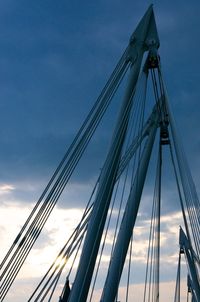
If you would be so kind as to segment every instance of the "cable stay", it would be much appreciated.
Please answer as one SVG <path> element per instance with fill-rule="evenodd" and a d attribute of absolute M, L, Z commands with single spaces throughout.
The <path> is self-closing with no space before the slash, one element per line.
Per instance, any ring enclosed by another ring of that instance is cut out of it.
<path fill-rule="evenodd" d="M 136 134 L 136 128 L 133 132 L 134 125 L 131 126 L 132 130 L 131 129 L 132 134 L 127 139 L 127 146 L 125 151 L 124 149 L 124 154 L 119 165 L 118 175 L 117 173 L 116 182 L 118 180 L 125 169 L 127 164 L 135 153 L 136 150 L 141 148 L 141 144 L 143 139 L 148 136 L 152 127 L 154 127 L 155 121 L 155 116 L 157 116 L 157 107 L 154 108 L 151 115 L 145 124 L 143 120 L 144 118 L 144 113 L 146 94 L 145 90 L 143 85 L 140 90 L 143 91 L 142 96 L 143 101 L 142 102 L 141 114 L 135 113 L 137 116 L 141 116 L 138 122 L 138 128 L 137 132 L 137 136 L 134 140 L 134 142 L 130 144 L 131 139 L 129 138 L 132 136 L 134 137 Z M 44 284 L 44 279 L 41 282 L 32 295 L 28 301 L 31 301 L 34 297 L 34 301 L 44 301 L 39 299 L 42 295 L 47 286 L 55 275 L 56 271 L 50 275 L 50 279 L 48 276 L 50 269 L 45 276 L 45 278 L 49 278 L 35 299 L 34 296 L 38 290 L 41 285 Z M 59 272 L 57 276 L 60 275 L 61 270 L 64 268 L 64 261 L 61 269 L 57 269 Z M 69 254 L 66 255 L 66 251 L 63 259 L 69 259 Z M 135 100 L 136 107 L 140 100 L 141 103 L 141 94 L 139 100 Z M 52 287 L 57 281 L 56 277 L 53 282 L 51 284 Z M 111 215 L 113 208 L 115 198 L 114 198 L 111 212 L 109 218 Z M 89 207 L 88 213 L 91 211 L 93 204 Z M 102 249 L 103 252 L 106 237 L 105 235 L 104 243 Z M 135 123 L 135 117 L 133 114 L 132 119 Z M 86 230 L 86 223 L 84 226 L 84 233 Z M 60 258 L 61 254 L 60 253 L 56 259 Z M 109 222 L 106 229 L 108 231 Z M 140 155 L 137 161 L 140 161 Z M 54 263 L 58 262 L 55 259 Z M 49 292 L 49 291 L 46 291 L 46 295 Z M 132 174 L 132 181 L 134 179 Z M 67 277 L 68 282 L 69 274 Z M 145 88 L 147 83 L 145 82 Z M 82 219 L 84 221 L 84 215 Z M 96 281 L 96 277 L 94 283 L 94 285 Z M 82 220 L 79 225 L 80 227 Z M 90 200 L 93 198 L 91 196 Z M 63 247 L 62 251 L 65 249 Z M 69 253 L 69 248 L 67 250 Z M 141 150 L 138 152 L 141 153 Z M 85 208 L 88 209 L 88 206 Z M 63 296 L 65 292 L 64 290 Z M 98 274 L 98 268 L 97 271 Z M 91 295 L 92 298 L 92 292 Z M 142 75 L 141 78 L 142 80 Z M 137 92 L 136 95 L 137 97 Z M 109 220 L 110 222 L 110 217 Z M 88 222 L 89 218 L 87 221 Z M 100 257 L 99 262 L 100 262 Z M 50 290 L 50 286 L 49 289 Z"/>
<path fill-rule="evenodd" d="M 146 273 L 145 280 L 144 295 L 143 302 L 155 302 L 159 301 L 159 296 L 160 262 L 160 227 L 161 205 L 161 187 L 162 151 L 162 133 L 160 130 L 160 141 L 158 154 L 157 167 L 155 186 L 152 210 L 151 222 L 149 238 L 149 243 L 147 257 Z"/>
<path fill-rule="evenodd" d="M 94 128 L 92 126 L 97 118 L 97 124 L 102 117 L 112 98 L 117 86 L 118 86 L 122 76 L 129 63 L 127 62 L 128 49 L 126 49 L 111 76 L 91 110 L 78 132 L 75 138 L 59 165 L 48 184 L 38 201 L 30 215 L 19 233 L 16 238 L 8 252 L 0 265 L 0 269 L 2 269 L 9 257 L 13 249 L 17 243 L 21 240 L 23 233 L 33 218 L 40 205 L 45 197 L 53 186 L 59 176 L 60 176 L 64 175 L 65 170 L 62 169 L 67 162 L 68 162 L 71 155 L 74 151 L 81 144 L 83 139 L 86 140 L 86 135 L 91 127 L 94 132 Z M 60 175 L 61 171 L 62 171 L 62 175 Z M 50 200 L 46 200 L 46 204 L 47 202 Z"/>
<path fill-rule="evenodd" d="M 126 49 L 115 69 L 111 76 L 92 109 L 85 120 L 73 142 L 62 160 L 40 198 L 34 208 L 8 252 L 0 265 L 1 272 L 0 297 L 1 302 L 4 298 L 30 251 L 33 245 L 40 234 L 42 229 L 65 187 L 71 176 L 78 162 L 102 118 L 127 70 L 130 63 L 128 59 L 128 49 Z"/>
<path fill-rule="evenodd" d="M 53 279 L 54 277 L 54 282 L 52 282 L 51 287 L 57 282 L 55 275 L 59 277 L 67 262 L 79 244 L 82 240 L 87 229 L 88 222 L 90 218 L 94 202 L 93 201 L 95 193 L 97 189 L 99 182 L 99 178 L 86 207 L 86 209 L 80 222 L 75 231 L 62 249 L 46 274 L 31 296 L 28 301 L 42 301 L 39 299 L 46 288 Z M 126 148 L 123 152 L 119 167 L 118 173 L 116 177 L 116 183 L 117 183 L 129 164 L 130 161 L 140 147 L 143 141 L 149 134 L 149 130 L 152 126 L 154 120 L 155 112 L 155 107 L 146 123 L 142 122 L 141 125 L 141 117 L 139 121 L 136 121 L 135 116 L 141 115 L 144 120 L 144 108 L 146 96 L 146 89 L 147 81 L 142 78 L 147 77 L 146 73 L 141 75 L 141 80 L 140 78 L 141 85 L 138 85 L 138 94 L 136 91 L 135 100 L 135 107 L 139 107 L 137 111 L 133 110 L 131 118 L 134 122 L 131 127 L 131 134 L 127 140 L 127 144 Z M 56 265 L 58 262 L 58 258 L 62 265 L 60 266 Z M 138 106 L 141 102 L 141 97 L 143 106 Z M 140 110 L 142 114 L 138 114 L 138 110 Z M 69 277 L 68 274 L 67 281 Z M 35 299 L 35 294 L 37 296 Z M 50 288 L 48 292 L 50 292 Z M 133 140 L 133 142 L 130 141 Z M 113 204 L 114 207 L 114 201 Z"/>
<path fill-rule="evenodd" d="M 178 134 L 176 125 L 173 116 L 172 112 L 169 105 L 166 89 L 164 87 L 164 91 L 166 102 L 167 110 L 169 115 L 171 135 L 172 137 L 172 145 L 171 151 L 172 161 L 174 164 L 174 168 L 176 176 L 177 182 L 179 182 L 179 195 L 181 195 L 180 200 L 182 204 L 182 210 L 184 219 L 184 223 L 186 228 L 187 236 L 193 246 L 199 259 L 200 247 L 199 236 L 200 226 L 199 213 L 200 209 L 200 205 L 196 190 L 188 164 L 184 153 L 182 144 L 180 140 L 180 135 Z M 176 155 L 172 154 L 173 153 L 172 147 Z"/>

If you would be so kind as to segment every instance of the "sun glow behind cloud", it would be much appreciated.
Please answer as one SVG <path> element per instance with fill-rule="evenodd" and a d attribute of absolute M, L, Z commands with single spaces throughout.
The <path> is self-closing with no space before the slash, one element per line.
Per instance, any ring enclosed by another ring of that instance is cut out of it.
<path fill-rule="evenodd" d="M 13 292 L 18 292 L 19 296 L 21 295 L 21 299 L 27 299 L 54 260 L 65 243 L 80 220 L 84 209 L 78 208 L 71 208 L 67 209 L 56 207 L 52 213 L 41 235 L 31 252 L 18 276 L 17 280 L 9 293 L 10 301 L 12 301 Z M 8 191 L 13 194 L 15 186 L 11 185 L 7 185 L 3 187 L 6 192 L 4 196 L 4 202 L 0 207 L 0 228 L 2 243 L 0 258 L 2 258 L 19 231 L 32 208 L 33 204 L 14 202 L 10 202 Z M 170 278 L 175 279 L 178 251 L 178 227 L 182 222 L 182 216 L 180 212 L 176 212 L 169 215 L 162 216 L 161 221 L 164 229 L 161 233 L 161 257 L 162 261 L 161 272 L 168 273 L 162 277 L 162 282 L 168 282 Z M 139 221 L 134 230 L 134 241 L 132 254 L 133 268 L 133 277 L 130 282 L 136 283 L 136 287 L 140 291 L 140 287 L 142 287 L 143 277 L 138 276 L 138 272 L 144 269 L 146 264 L 148 241 L 150 220 L 143 218 L 143 214 L 139 213 Z M 113 237 L 113 233 L 108 231 L 108 236 L 106 240 L 106 248 L 101 260 L 99 283 L 100 288 L 102 286 L 109 263 L 109 256 L 106 251 L 111 250 Z M 73 259 L 67 259 L 67 264 L 64 270 L 65 274 L 67 274 Z M 80 251 L 74 265 L 73 276 L 77 268 L 80 255 Z M 22 294 L 20 288 L 26 282 L 27 290 Z M 122 283 L 120 291 L 123 291 L 124 276 L 122 279 Z M 59 259 L 57 263 L 61 265 L 63 260 Z M 125 272 L 129 263 L 125 262 Z M 129 256 L 126 257 L 128 261 Z M 115 217 L 116 212 L 114 211 Z"/>

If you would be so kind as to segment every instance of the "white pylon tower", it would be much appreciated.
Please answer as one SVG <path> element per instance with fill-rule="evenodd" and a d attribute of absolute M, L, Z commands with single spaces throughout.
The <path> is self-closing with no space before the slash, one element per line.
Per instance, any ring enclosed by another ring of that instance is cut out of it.
<path fill-rule="evenodd" d="M 121 109 L 114 132 L 110 149 L 107 156 L 105 164 L 100 176 L 99 185 L 95 200 L 93 209 L 89 223 L 77 273 L 74 281 L 69 299 L 70 302 L 81 302 L 86 301 L 92 277 L 101 239 L 109 207 L 117 173 L 119 166 L 121 153 L 126 133 L 127 127 L 132 105 L 132 97 L 135 90 L 140 70 L 144 52 L 152 50 L 156 51 L 159 46 L 159 40 L 152 6 L 150 6 L 131 37 L 127 57 L 132 63 L 128 82 Z M 121 232 L 118 237 L 120 242 L 120 236 L 126 239 L 126 244 L 127 248 L 123 249 L 124 252 L 123 257 L 117 247 L 112 261 L 113 265 L 109 273 L 104 293 L 102 297 L 101 301 L 110 302 L 114 301 L 120 279 L 119 277 L 123 267 L 123 261 L 120 261 L 121 266 L 118 265 L 119 257 L 125 258 L 132 232 L 143 187 L 156 130 L 158 125 L 155 120 L 155 124 L 152 128 L 147 146 L 146 151 L 143 155 L 143 162 L 140 167 L 139 176 L 140 182 L 133 187 L 130 194 L 130 200 L 135 199 L 137 200 L 130 212 L 129 205 L 127 205 L 127 215 L 133 215 L 133 217 L 124 217 L 126 229 L 122 226 Z"/>

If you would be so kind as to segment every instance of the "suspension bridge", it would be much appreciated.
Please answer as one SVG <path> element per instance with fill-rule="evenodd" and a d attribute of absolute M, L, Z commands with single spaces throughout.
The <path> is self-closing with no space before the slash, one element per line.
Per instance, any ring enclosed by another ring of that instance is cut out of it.
<path fill-rule="evenodd" d="M 177 249 L 177 273 L 175 277 L 174 296 L 173 302 L 182 301 L 181 282 L 181 259 L 184 258 L 187 266 L 187 285 L 185 289 L 185 301 L 200 302 L 199 264 L 200 247 L 199 236 L 200 231 L 199 208 L 199 201 L 193 180 L 176 127 L 167 94 L 162 71 L 162 61 L 159 55 L 159 49 L 160 43 L 152 5 L 150 6 L 134 31 L 125 50 L 111 75 L 78 132 L 73 141 L 13 243 L 0 264 L 0 301 L 6 301 L 9 291 L 61 195 L 68 187 L 70 179 L 89 145 L 96 130 L 103 121 L 104 116 L 115 98 L 119 98 L 118 91 L 123 91 L 119 106 L 119 112 L 105 161 L 102 165 L 89 199 L 85 204 L 85 209 L 80 221 L 38 284 L 27 298 L 27 302 L 36 301 L 83 302 L 88 301 L 116 302 L 121 301 L 135 301 L 134 293 L 129 290 L 131 283 L 131 273 L 137 278 L 137 271 L 131 270 L 134 247 L 134 231 L 139 215 L 139 209 L 143 202 L 143 193 L 146 183 L 146 179 L 149 173 L 154 187 L 151 204 L 147 205 L 149 209 L 149 235 L 146 253 L 146 270 L 144 276 L 144 288 L 140 301 L 147 302 L 160 302 L 161 256 L 162 189 L 164 185 L 163 176 L 163 166 L 167 167 L 163 161 L 163 154 L 167 152 L 177 190 L 176 196 L 182 215 L 182 225 L 176 227 L 179 232 L 179 249 Z M 121 298 L 119 293 L 126 269 L 126 292 Z M 64 275 L 65 281 L 62 291 L 58 292 L 58 287 Z M 96 294 L 97 288 L 99 294 L 97 298 Z M 105 256 L 107 260 L 105 267 Z"/>

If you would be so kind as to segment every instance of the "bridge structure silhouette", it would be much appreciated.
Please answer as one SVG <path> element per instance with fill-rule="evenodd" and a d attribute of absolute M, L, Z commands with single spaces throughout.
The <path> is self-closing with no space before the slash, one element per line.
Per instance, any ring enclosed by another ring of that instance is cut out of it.
<path fill-rule="evenodd" d="M 27 301 L 47 301 L 74 302 L 97 301 L 107 302 L 124 301 L 134 301 L 134 293 L 129 291 L 131 274 L 137 275 L 138 271 L 131 271 L 132 257 L 135 245 L 134 238 L 134 231 L 139 215 L 139 209 L 143 201 L 143 193 L 146 183 L 146 179 L 149 172 L 154 186 L 149 214 L 149 235 L 146 256 L 146 271 L 144 277 L 144 289 L 141 301 L 145 302 L 149 301 L 156 302 L 160 301 L 160 283 L 162 208 L 163 166 L 168 166 L 163 160 L 163 155 L 167 150 L 177 192 L 176 196 L 182 213 L 182 225 L 176 227 L 180 229 L 177 273 L 174 291 L 174 302 L 181 301 L 181 258 L 185 258 L 187 266 L 187 286 L 185 293 L 188 301 L 196 302 L 200 301 L 199 267 L 200 246 L 199 237 L 200 232 L 199 201 L 194 183 L 178 133 L 168 98 L 163 76 L 159 48 L 160 44 L 153 9 L 151 5 L 134 31 L 125 50 L 111 75 L 56 170 L 0 265 L 1 274 L 0 285 L 0 301 L 4 301 L 12 285 L 61 195 L 68 187 L 69 181 L 84 153 L 87 149 L 98 126 L 103 122 L 103 118 L 108 108 L 115 98 L 120 98 L 117 93 L 120 89 L 124 91 L 121 98 L 119 112 L 107 155 L 80 221 L 43 277 Z M 119 292 L 126 268 L 126 290 L 123 298 L 119 298 Z M 66 280 L 61 293 L 57 296 L 57 288 L 63 274 Z M 99 297 L 94 296 L 98 287 Z M 102 260 L 106 258 L 107 266 Z M 70 267 L 65 268 L 70 261 Z M 101 281 L 102 287 L 97 285 Z"/>

